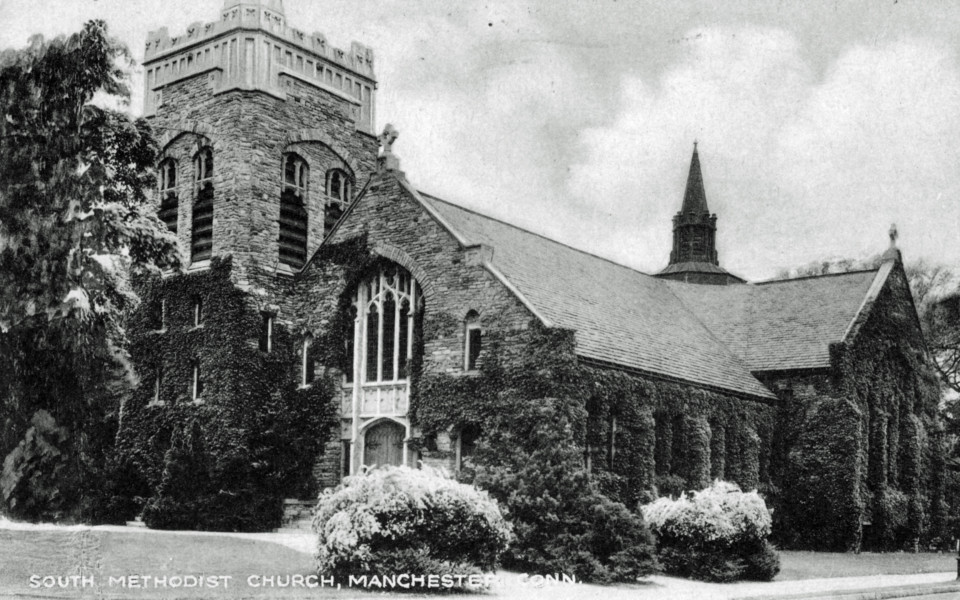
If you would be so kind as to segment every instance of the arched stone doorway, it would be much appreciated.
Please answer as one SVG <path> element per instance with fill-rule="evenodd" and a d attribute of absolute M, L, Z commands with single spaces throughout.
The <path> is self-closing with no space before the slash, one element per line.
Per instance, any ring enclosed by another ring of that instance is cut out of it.
<path fill-rule="evenodd" d="M 383 421 L 369 428 L 364 437 L 364 465 L 371 467 L 386 465 L 398 466 L 403 463 L 403 447 L 405 435 L 405 427 L 393 421 Z"/>

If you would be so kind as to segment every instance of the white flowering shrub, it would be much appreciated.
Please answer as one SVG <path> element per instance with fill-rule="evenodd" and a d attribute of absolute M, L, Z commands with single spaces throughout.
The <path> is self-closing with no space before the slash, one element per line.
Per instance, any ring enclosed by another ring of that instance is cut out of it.
<path fill-rule="evenodd" d="M 779 572 L 779 557 L 767 540 L 771 532 L 771 517 L 764 501 L 756 491 L 744 493 L 733 483 L 717 481 L 707 489 L 682 495 L 678 499 L 661 498 L 643 507 L 644 518 L 657 538 L 658 553 L 666 573 L 714 581 L 730 581 L 740 579 L 770 580 Z"/>
<path fill-rule="evenodd" d="M 383 467 L 347 478 L 334 490 L 327 490 L 320 497 L 312 527 L 318 535 L 317 565 L 321 575 L 374 575 L 409 574 L 466 576 L 495 570 L 511 538 L 511 531 L 497 504 L 488 494 L 429 469 L 416 470 L 405 467 Z"/>

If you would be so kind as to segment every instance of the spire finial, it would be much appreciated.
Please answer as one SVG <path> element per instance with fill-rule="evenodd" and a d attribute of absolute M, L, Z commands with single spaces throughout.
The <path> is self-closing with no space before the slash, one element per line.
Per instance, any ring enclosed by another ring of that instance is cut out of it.
<path fill-rule="evenodd" d="M 697 151 L 698 141 L 695 137 L 694 144 L 694 152 L 696 152 Z"/>
<path fill-rule="evenodd" d="M 889 230 L 890 244 L 891 248 L 896 248 L 897 242 L 899 236 L 897 227 L 895 223 L 892 223 Z"/>

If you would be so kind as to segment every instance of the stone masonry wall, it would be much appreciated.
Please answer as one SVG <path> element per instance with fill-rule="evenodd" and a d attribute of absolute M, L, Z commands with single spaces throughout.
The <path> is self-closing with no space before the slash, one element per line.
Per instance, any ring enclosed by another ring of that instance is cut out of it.
<path fill-rule="evenodd" d="M 423 325 L 424 350 L 423 369 L 424 373 L 444 373 L 456 376 L 471 376 L 464 372 L 465 318 L 470 310 L 478 312 L 484 335 L 497 331 L 505 341 L 501 348 L 506 352 L 523 347 L 532 316 L 516 297 L 482 266 L 476 257 L 476 249 L 465 248 L 426 211 L 403 187 L 393 174 L 387 173 L 374 179 L 367 193 L 341 223 L 327 243 L 338 244 L 364 239 L 372 252 L 399 264 L 412 273 L 423 289 L 425 306 Z M 352 286 L 357 282 L 347 280 L 347 268 L 318 258 L 305 271 L 298 282 L 297 305 L 289 310 L 299 318 L 294 328 L 309 331 L 317 338 L 329 327 L 343 295 L 352 293 Z M 324 473 L 319 481 L 330 482 L 330 473 Z M 328 457 L 324 462 L 329 469 L 335 462 Z M 452 470 L 452 462 L 446 461 L 442 466 Z"/>

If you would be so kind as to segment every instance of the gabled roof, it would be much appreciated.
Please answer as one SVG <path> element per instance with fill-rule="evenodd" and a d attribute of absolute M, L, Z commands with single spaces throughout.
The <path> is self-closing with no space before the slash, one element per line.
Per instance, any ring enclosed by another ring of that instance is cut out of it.
<path fill-rule="evenodd" d="M 683 301 L 752 372 L 830 367 L 829 344 L 844 340 L 868 298 L 879 290 L 878 269 L 848 273 L 770 282 L 750 285 L 708 286 L 664 281 Z"/>
<path fill-rule="evenodd" d="M 434 211 L 440 214 L 446 226 L 470 244 L 484 244 L 493 248 L 493 265 L 551 325 L 575 330 L 578 356 L 659 375 L 764 398 L 775 397 L 749 371 L 741 361 L 685 306 L 664 281 L 486 216 L 421 193 L 420 197 Z"/>
<path fill-rule="evenodd" d="M 578 356 L 601 363 L 769 400 L 776 396 L 753 375 L 759 371 L 823 368 L 830 367 L 829 344 L 854 337 L 889 275 L 893 262 L 886 262 L 877 270 L 753 284 L 721 286 L 691 284 L 659 279 L 418 191 L 398 175 L 402 188 L 463 246 L 486 245 L 493 251 L 483 265 L 545 324 L 575 331 Z M 363 193 L 341 218 L 341 224 L 363 198 Z"/>

